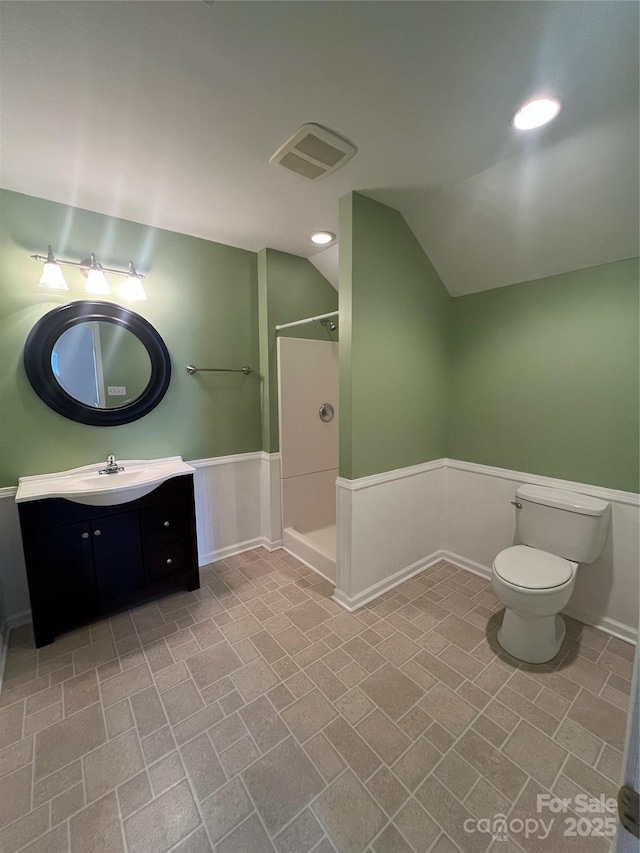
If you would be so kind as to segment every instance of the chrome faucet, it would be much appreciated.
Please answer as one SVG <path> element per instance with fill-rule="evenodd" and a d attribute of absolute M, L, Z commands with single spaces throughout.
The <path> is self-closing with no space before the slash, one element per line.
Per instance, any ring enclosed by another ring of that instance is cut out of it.
<path fill-rule="evenodd" d="M 106 467 L 98 472 L 100 474 L 114 474 L 124 470 L 124 467 L 118 465 L 116 461 L 115 456 L 111 454 L 107 456 L 107 463 Z"/>

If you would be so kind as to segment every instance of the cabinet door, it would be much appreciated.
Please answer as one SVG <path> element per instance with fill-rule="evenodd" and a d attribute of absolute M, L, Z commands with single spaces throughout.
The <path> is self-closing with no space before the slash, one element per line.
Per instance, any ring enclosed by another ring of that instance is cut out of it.
<path fill-rule="evenodd" d="M 99 598 L 102 604 L 107 600 L 118 598 L 143 586 L 143 571 L 138 512 L 130 512 L 91 521 L 91 533 Z"/>
<path fill-rule="evenodd" d="M 92 614 L 97 604 L 97 590 L 93 565 L 92 544 L 89 524 L 81 523 L 42 531 L 37 534 L 36 549 L 38 568 L 38 583 L 41 594 L 40 599 L 43 611 L 50 622 L 61 628 L 75 624 Z"/>

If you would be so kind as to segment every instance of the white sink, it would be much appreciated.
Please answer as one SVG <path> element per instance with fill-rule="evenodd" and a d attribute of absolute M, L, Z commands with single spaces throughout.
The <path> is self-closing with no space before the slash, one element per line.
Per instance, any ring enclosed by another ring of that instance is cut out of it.
<path fill-rule="evenodd" d="M 145 495 L 170 478 L 195 472 L 194 468 L 183 462 L 182 457 L 169 457 L 153 460 L 118 460 L 118 465 L 125 469 L 114 474 L 99 474 L 99 470 L 105 469 L 106 462 L 89 465 L 63 472 L 19 478 L 16 503 L 49 498 L 63 498 L 76 503 L 97 506 L 110 506 L 133 501 Z"/>

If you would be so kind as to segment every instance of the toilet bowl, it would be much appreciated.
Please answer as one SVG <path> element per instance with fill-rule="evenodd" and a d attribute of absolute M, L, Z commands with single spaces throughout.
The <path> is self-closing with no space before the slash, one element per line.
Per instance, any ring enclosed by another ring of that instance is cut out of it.
<path fill-rule="evenodd" d="M 559 652 L 567 630 L 559 612 L 567 605 L 574 588 L 579 564 L 593 562 L 602 551 L 609 526 L 610 503 L 594 497 L 540 486 L 526 485 L 517 489 L 514 504 L 516 508 L 516 544 L 501 551 L 493 561 L 492 580 L 494 591 L 505 605 L 503 621 L 496 637 L 501 647 L 515 658 L 530 663 L 544 663 L 555 657 Z"/>
<path fill-rule="evenodd" d="M 505 549 L 497 555 L 492 568 L 492 579 L 494 590 L 506 607 L 504 618 L 497 635 L 498 642 L 503 649 L 516 658 L 531 663 L 545 663 L 558 654 L 566 633 L 565 623 L 559 614 L 569 601 L 575 585 L 577 564 L 535 548 L 519 545 Z"/>

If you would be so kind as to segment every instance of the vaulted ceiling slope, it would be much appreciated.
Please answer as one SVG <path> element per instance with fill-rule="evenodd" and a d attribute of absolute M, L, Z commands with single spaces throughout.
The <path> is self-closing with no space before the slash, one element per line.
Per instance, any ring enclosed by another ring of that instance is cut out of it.
<path fill-rule="evenodd" d="M 268 246 L 305 256 L 315 253 L 308 234 L 319 228 L 337 231 L 337 198 L 354 188 L 401 210 L 451 293 L 459 295 L 638 255 L 638 4 L 627 2 L 301 2 L 102 2 L 9 2 L 0 3 L 2 96 L 1 185 L 13 190 L 253 250 Z M 309 120 L 335 129 L 358 145 L 359 152 L 341 171 L 312 184 L 267 161 L 290 133 Z M 555 92 L 564 104 L 554 124 L 526 135 L 511 128 L 510 117 L 522 102 L 539 92 Z"/>

